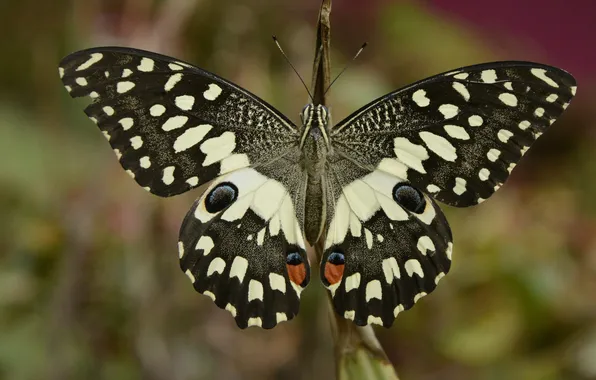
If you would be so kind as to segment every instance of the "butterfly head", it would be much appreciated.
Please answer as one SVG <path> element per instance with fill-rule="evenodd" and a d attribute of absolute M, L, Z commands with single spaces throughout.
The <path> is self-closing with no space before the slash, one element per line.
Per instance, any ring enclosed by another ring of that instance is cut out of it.
<path fill-rule="evenodd" d="M 319 104 L 316 105 L 311 103 L 306 105 L 301 112 L 300 115 L 303 126 L 307 130 L 312 128 L 317 127 L 322 130 L 326 130 L 329 122 L 329 113 L 327 107 Z"/>

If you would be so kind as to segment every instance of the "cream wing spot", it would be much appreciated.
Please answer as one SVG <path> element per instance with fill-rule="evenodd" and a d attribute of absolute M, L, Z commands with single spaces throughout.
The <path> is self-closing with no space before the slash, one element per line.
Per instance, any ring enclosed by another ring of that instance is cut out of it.
<path fill-rule="evenodd" d="M 190 279 L 190 281 L 194 284 L 196 280 L 194 276 L 190 270 L 188 268 L 185 272 L 186 276 Z"/>
<path fill-rule="evenodd" d="M 455 180 L 455 185 L 453 189 L 454 193 L 458 195 L 462 195 L 466 190 L 467 181 L 464 179 L 460 177 L 456 177 Z"/>
<path fill-rule="evenodd" d="M 174 151 L 177 153 L 184 151 L 194 146 L 202 141 L 203 139 L 212 128 L 212 126 L 208 124 L 205 124 L 190 128 L 185 131 L 175 140 L 174 145 Z"/>
<path fill-rule="evenodd" d="M 481 72 L 481 80 L 485 83 L 495 83 L 497 79 L 496 71 L 493 69 L 489 69 L 491 70 L 485 70 Z"/>
<path fill-rule="evenodd" d="M 497 149 L 492 148 L 488 151 L 487 156 L 487 157 L 491 162 L 495 162 L 499 159 L 501 152 L 501 151 Z"/>
<path fill-rule="evenodd" d="M 429 105 L 430 103 L 430 99 L 426 97 L 426 91 L 422 89 L 418 89 L 420 90 L 415 91 L 412 96 L 413 101 L 420 107 L 425 107 Z"/>
<path fill-rule="evenodd" d="M 83 77 L 80 77 L 75 79 L 75 83 L 79 85 L 80 86 L 87 86 L 88 84 L 88 83 L 87 79 Z"/>
<path fill-rule="evenodd" d="M 436 193 L 440 191 L 441 189 L 437 186 L 433 184 L 429 184 L 426 189 L 430 193 Z"/>
<path fill-rule="evenodd" d="M 401 137 L 396 137 L 394 140 L 394 151 L 398 159 L 407 166 L 421 173 L 425 174 L 426 172 L 422 164 L 423 161 L 429 158 L 428 152 L 424 146 L 411 143 L 407 138 Z"/>
<path fill-rule="evenodd" d="M 479 177 L 481 181 L 485 181 L 489 179 L 490 173 L 489 169 L 485 168 L 481 168 L 479 172 Z"/>
<path fill-rule="evenodd" d="M 510 91 L 514 91 L 512 86 L 512 82 L 505 82 L 504 85 L 504 87 Z"/>
<path fill-rule="evenodd" d="M 121 94 L 125 93 L 131 90 L 135 87 L 135 83 L 130 81 L 121 81 L 123 82 L 118 82 L 117 87 L 117 92 Z"/>
<path fill-rule="evenodd" d="M 429 236 L 423 236 L 419 238 L 417 245 L 418 250 L 424 255 L 426 256 L 428 251 L 434 251 L 436 250 L 434 244 L 430 238 Z"/>
<path fill-rule="evenodd" d="M 555 102 L 558 98 L 558 95 L 556 94 L 550 94 L 550 95 L 546 97 L 546 101 L 551 103 Z"/>
<path fill-rule="evenodd" d="M 348 310 L 344 312 L 344 319 L 351 320 L 353 320 L 355 317 L 355 310 Z"/>
<path fill-rule="evenodd" d="M 98 62 L 103 58 L 103 54 L 101 53 L 92 53 L 87 61 L 80 65 L 76 68 L 76 71 L 79 71 L 84 70 L 89 68 L 93 65 Z"/>
<path fill-rule="evenodd" d="M 191 186 L 193 187 L 197 186 L 199 181 L 198 177 L 194 176 L 189 178 L 185 181 L 185 182 Z"/>
<path fill-rule="evenodd" d="M 149 157 L 147 156 L 145 156 L 141 158 L 139 162 L 141 167 L 145 169 L 149 168 L 151 166 L 151 162 Z"/>
<path fill-rule="evenodd" d="M 477 115 L 473 115 L 468 118 L 468 122 L 470 126 L 481 126 L 483 123 L 483 119 L 481 116 Z"/>
<path fill-rule="evenodd" d="M 281 312 L 277 312 L 276 315 L 276 323 L 280 323 L 288 320 L 287 317 L 286 313 Z"/>
<path fill-rule="evenodd" d="M 445 119 L 450 119 L 454 117 L 459 113 L 459 109 L 457 106 L 450 104 L 444 104 L 438 107 L 438 109 L 443 115 Z"/>
<path fill-rule="evenodd" d="M 397 316 L 400 312 L 404 311 L 404 306 L 400 304 L 401 305 L 396 306 L 394 309 L 394 317 L 398 317 Z"/>
<path fill-rule="evenodd" d="M 149 58 L 143 57 L 140 63 L 137 67 L 138 70 L 144 72 L 150 72 L 154 70 L 154 66 L 155 62 L 151 59 Z"/>
<path fill-rule="evenodd" d="M 168 118 L 166 121 L 162 126 L 163 131 L 170 131 L 183 127 L 189 119 L 188 116 L 180 115 L 179 115 Z"/>
<path fill-rule="evenodd" d="M 238 278 L 239 282 L 242 283 L 244 279 L 248 266 L 248 260 L 245 258 L 240 256 L 236 256 L 233 261 L 232 264 L 229 275 L 231 279 L 235 277 Z"/>
<path fill-rule="evenodd" d="M 371 231 L 366 228 L 364 228 L 366 242 L 369 250 L 372 249 L 373 243 L 373 237 Z"/>
<path fill-rule="evenodd" d="M 512 107 L 516 107 L 518 103 L 518 99 L 517 98 L 514 94 L 510 93 L 501 93 L 498 97 L 501 102 L 508 106 Z"/>
<path fill-rule="evenodd" d="M 461 80 L 463 80 L 467 79 L 469 75 L 468 73 L 463 72 L 455 75 L 454 74 L 454 78 Z"/>
<path fill-rule="evenodd" d="M 417 274 L 420 278 L 424 278 L 424 273 L 421 266 L 419 261 L 416 259 L 410 259 L 405 262 L 404 266 L 407 273 L 409 277 L 413 277 L 414 274 Z"/>
<path fill-rule="evenodd" d="M 171 185 L 174 181 L 174 176 L 175 166 L 169 166 L 163 169 L 163 171 L 162 182 L 167 185 Z"/>
<path fill-rule="evenodd" d="M 183 67 L 179 65 L 173 63 L 169 63 L 168 66 L 171 70 L 176 71 L 183 70 Z"/>
<path fill-rule="evenodd" d="M 271 289 L 280 291 L 280 292 L 285 294 L 286 292 L 286 280 L 283 276 L 276 273 L 270 273 L 269 276 L 269 282 Z"/>
<path fill-rule="evenodd" d="M 182 241 L 179 241 L 178 244 L 179 258 L 182 258 L 184 255 L 184 245 Z"/>
<path fill-rule="evenodd" d="M 150 107 L 150 115 L 156 117 L 158 117 L 164 114 L 166 110 L 166 109 L 163 105 L 159 104 L 156 104 Z"/>
<path fill-rule="evenodd" d="M 400 279 L 401 275 L 400 269 L 398 265 L 397 260 L 393 257 L 388 258 L 382 261 L 382 267 L 386 282 L 392 284 L 395 278 Z"/>
<path fill-rule="evenodd" d="M 361 278 L 361 274 L 357 272 L 351 275 L 345 279 L 345 289 L 346 293 L 354 289 L 358 289 L 360 285 Z"/>
<path fill-rule="evenodd" d="M 212 83 L 211 85 L 210 83 L 207 90 L 203 92 L 203 95 L 206 100 L 213 101 L 221 94 L 222 90 L 222 88 L 216 84 Z"/>
<path fill-rule="evenodd" d="M 143 143 L 141 136 L 135 136 L 131 138 L 130 137 L 130 142 L 133 149 L 137 150 L 142 147 Z"/>
<path fill-rule="evenodd" d="M 207 276 L 211 276 L 215 273 L 222 274 L 225 269 L 226 265 L 225 261 L 221 258 L 219 257 L 215 257 L 210 263 L 208 268 L 207 271 Z"/>
<path fill-rule="evenodd" d="M 445 275 L 445 273 L 443 272 L 441 272 L 436 275 L 438 276 L 436 276 L 434 281 L 437 286 L 439 282 Z"/>
<path fill-rule="evenodd" d="M 236 147 L 235 136 L 234 132 L 226 131 L 219 136 L 207 140 L 202 143 L 200 147 L 201 152 L 205 153 L 206 156 L 202 164 L 203 167 L 208 166 L 230 155 Z"/>
<path fill-rule="evenodd" d="M 127 117 L 122 119 L 121 120 L 120 118 L 119 123 L 125 131 L 130 129 L 134 125 L 134 121 L 131 117 Z"/>
<path fill-rule="evenodd" d="M 250 302 L 254 300 L 259 300 L 263 301 L 263 287 L 262 283 L 257 280 L 251 279 L 249 283 L 248 296 L 248 302 Z"/>
<path fill-rule="evenodd" d="M 425 292 L 421 292 L 417 294 L 416 294 L 413 299 L 414 303 L 416 303 L 422 298 L 428 294 Z"/>
<path fill-rule="evenodd" d="M 247 155 L 243 153 L 244 154 L 232 154 L 221 161 L 220 170 L 219 174 L 224 174 L 241 168 L 248 167 L 250 163 Z"/>
<path fill-rule="evenodd" d="M 525 130 L 531 126 L 531 123 L 527 120 L 522 120 L 518 125 L 518 126 L 521 130 Z"/>
<path fill-rule="evenodd" d="M 115 111 L 113 107 L 109 106 L 106 106 L 102 108 L 102 109 L 106 115 L 111 116 L 115 114 Z"/>
<path fill-rule="evenodd" d="M 128 77 L 133 74 L 133 71 L 127 68 L 125 68 L 122 73 L 121 77 L 124 78 Z"/>
<path fill-rule="evenodd" d="M 366 286 L 365 295 L 366 301 L 368 302 L 372 299 L 377 299 L 381 300 L 382 298 L 382 288 L 381 284 L 379 280 L 373 280 L 369 282 L 368 282 Z"/>
<path fill-rule="evenodd" d="M 235 318 L 237 314 L 237 310 L 232 304 L 228 303 L 225 308 L 226 311 L 230 312 L 233 317 Z"/>
<path fill-rule="evenodd" d="M 463 100 L 468 101 L 470 98 L 470 94 L 465 85 L 459 82 L 453 82 L 452 87 L 465 99 Z"/>
<path fill-rule="evenodd" d="M 500 141 L 504 143 L 507 143 L 509 139 L 513 136 L 513 133 L 511 131 L 504 129 L 499 130 L 499 131 L 497 136 Z"/>
<path fill-rule="evenodd" d="M 210 291 L 207 290 L 202 293 L 202 294 L 208 297 L 213 301 L 217 300 L 216 299 L 216 298 L 215 294 Z"/>
<path fill-rule="evenodd" d="M 467 132 L 463 127 L 455 125 L 446 125 L 445 124 L 444 129 L 450 137 L 461 140 L 469 140 L 470 138 L 469 134 Z"/>
<path fill-rule="evenodd" d="M 534 111 L 534 115 L 538 117 L 542 117 L 543 116 L 545 112 L 544 108 L 540 107 L 539 107 Z"/>
<path fill-rule="evenodd" d="M 252 317 L 248 319 L 247 324 L 249 327 L 252 326 L 262 327 L 262 319 L 259 317 Z"/>
<path fill-rule="evenodd" d="M 164 86 L 164 90 L 167 92 L 171 91 L 174 87 L 182 78 L 182 74 L 181 73 L 177 73 L 175 74 L 170 76 Z"/>
<path fill-rule="evenodd" d="M 557 83 L 546 75 L 546 71 L 545 69 L 537 68 L 533 68 L 530 70 L 533 75 L 545 82 L 549 85 L 553 87 L 558 88 L 559 86 Z"/>
<path fill-rule="evenodd" d="M 419 135 L 429 149 L 443 159 L 447 161 L 453 162 L 457 159 L 456 149 L 448 140 L 443 137 L 427 131 L 423 131 L 419 133 Z"/>
<path fill-rule="evenodd" d="M 175 105 L 182 110 L 187 111 L 191 110 L 194 104 L 195 100 L 194 96 L 188 95 L 180 95 L 182 96 L 177 96 L 175 99 Z"/>

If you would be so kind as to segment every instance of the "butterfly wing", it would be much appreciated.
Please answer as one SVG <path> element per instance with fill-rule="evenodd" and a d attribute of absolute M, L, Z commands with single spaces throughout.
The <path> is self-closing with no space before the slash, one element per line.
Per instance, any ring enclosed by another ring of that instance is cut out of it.
<path fill-rule="evenodd" d="M 421 297 L 433 291 L 441 278 L 449 271 L 452 251 L 451 233 L 446 220 L 433 198 L 448 204 L 461 207 L 474 205 L 490 197 L 505 181 L 514 167 L 531 145 L 556 119 L 567 107 L 576 90 L 574 78 L 562 70 L 538 64 L 519 62 L 500 62 L 467 67 L 435 76 L 384 96 L 357 111 L 339 124 L 330 133 L 335 157 L 330 160 L 327 182 L 329 215 L 321 269 L 322 280 L 332 294 L 335 308 L 338 313 L 360 325 L 375 323 L 389 327 L 399 312 L 409 308 Z"/>
<path fill-rule="evenodd" d="M 437 75 L 386 95 L 365 106 L 344 120 L 331 132 L 334 148 L 349 156 L 360 165 L 373 169 L 379 169 L 406 179 L 445 204 L 461 207 L 474 205 L 490 197 L 507 179 L 511 171 L 533 143 L 560 115 L 567 107 L 576 90 L 576 82 L 570 74 L 554 67 L 524 62 L 498 62 L 472 66 Z"/>
<path fill-rule="evenodd" d="M 297 315 L 300 291 L 308 284 L 310 274 L 302 234 L 304 199 L 302 171 L 297 167 L 299 136 L 294 125 L 265 102 L 250 93 L 215 75 L 175 59 L 149 52 L 126 48 L 109 47 L 90 49 L 74 53 L 61 60 L 59 73 L 66 88 L 73 97 L 90 96 L 93 101 L 84 111 L 97 124 L 110 143 L 123 167 L 141 186 L 159 196 L 172 196 L 214 180 L 206 192 L 196 201 L 186 217 L 180 231 L 179 246 L 181 268 L 192 281 L 196 290 L 212 298 L 218 306 L 230 311 L 241 328 L 254 325 L 270 328 Z"/>
<path fill-rule="evenodd" d="M 406 180 L 380 170 L 368 171 L 355 165 L 348 159 L 336 157 L 330 168 L 327 178 L 328 193 L 333 200 L 333 215 L 328 225 L 320 272 L 322 281 L 331 293 L 335 309 L 341 315 L 359 325 L 376 324 L 390 327 L 399 312 L 411 308 L 420 298 L 433 291 L 441 278 L 449 271 L 451 262 L 452 242 L 451 232 L 443 213 L 433 199 L 423 192 L 417 190 Z"/>
<path fill-rule="evenodd" d="M 289 148 L 295 145 L 299 137 L 294 125 L 282 115 L 256 96 L 215 75 L 188 64 L 163 55 L 135 49 L 115 47 L 101 47 L 76 52 L 64 58 L 60 64 L 59 73 L 66 88 L 72 97 L 90 96 L 93 101 L 84 111 L 97 124 L 111 145 L 124 169 L 144 188 L 159 196 L 170 196 L 181 193 L 207 182 L 218 176 L 240 168 L 266 163 L 286 154 Z"/>
<path fill-rule="evenodd" d="M 217 178 L 195 203 L 183 222 L 180 233 L 179 251 L 181 267 L 192 281 L 196 290 L 212 298 L 216 305 L 229 311 L 234 317 L 239 327 L 256 326 L 271 328 L 280 322 L 292 319 L 298 313 L 300 293 L 309 282 L 310 272 L 300 221 L 293 204 L 303 205 L 300 189 L 302 181 L 300 168 L 293 161 L 289 161 L 287 166 L 278 161 L 272 171 L 285 173 L 276 179 L 264 167 L 259 171 L 252 168 L 243 168 Z"/>

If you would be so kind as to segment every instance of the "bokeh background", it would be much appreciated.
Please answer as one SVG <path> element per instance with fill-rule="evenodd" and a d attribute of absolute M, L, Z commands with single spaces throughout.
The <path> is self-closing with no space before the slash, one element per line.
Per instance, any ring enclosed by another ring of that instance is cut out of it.
<path fill-rule="evenodd" d="M 231 316 L 194 291 L 178 266 L 176 244 L 179 225 L 198 192 L 162 200 L 145 192 L 124 173 L 98 129 L 81 112 L 85 101 L 71 101 L 58 79 L 57 62 L 73 50 L 102 45 L 124 45 L 153 50 L 187 60 L 236 82 L 296 119 L 308 96 L 269 38 L 276 34 L 299 71 L 309 83 L 319 1 L 93 0 L 4 0 L 0 1 L 0 344 L 0 379 L 172 379 L 333 379 L 334 361 L 323 287 L 315 279 L 303 296 L 300 317 L 269 331 L 237 328 Z M 472 209 L 445 208 L 456 240 L 452 271 L 435 292 L 398 318 L 392 330 L 378 329 L 378 336 L 402 379 L 486 379 L 571 380 L 596 378 L 596 166 L 594 151 L 596 135 L 596 3 L 590 0 L 410 1 L 334 1 L 332 16 L 332 66 L 337 73 L 365 40 L 370 46 L 333 87 L 329 98 L 336 122 L 358 107 L 402 85 L 458 66 L 500 59 L 533 60 L 566 68 L 579 79 L 578 95 L 562 118 L 536 144 L 505 186 L 490 200 Z"/>

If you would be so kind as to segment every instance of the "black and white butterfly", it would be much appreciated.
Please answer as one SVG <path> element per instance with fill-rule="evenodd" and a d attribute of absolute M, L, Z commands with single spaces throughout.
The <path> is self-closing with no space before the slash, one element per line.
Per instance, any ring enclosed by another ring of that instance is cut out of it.
<path fill-rule="evenodd" d="M 389 328 L 400 311 L 411 308 L 420 298 L 432 292 L 451 266 L 452 234 L 436 200 L 458 208 L 479 204 L 499 189 L 530 146 L 567 107 L 577 88 L 573 76 L 555 67 L 525 62 L 499 62 L 471 66 L 440 74 L 388 94 L 359 109 L 336 126 L 331 126 L 328 108 L 309 103 L 301 112 L 301 125 L 297 125 L 255 95 L 209 72 L 169 57 L 130 48 L 104 47 L 75 52 L 61 61 L 58 74 L 72 97 L 90 96 L 93 102 L 84 110 L 105 135 L 126 172 L 147 191 L 167 198 L 211 181 L 206 191 L 194 204 L 182 224 L 178 246 L 181 267 L 198 291 L 212 298 L 218 307 L 228 310 L 241 328 L 254 325 L 269 328 L 298 314 L 300 294 L 311 278 L 305 243 L 324 239 L 324 252 L 320 268 L 321 280 L 331 293 L 336 312 L 359 325 L 378 324 Z"/>

